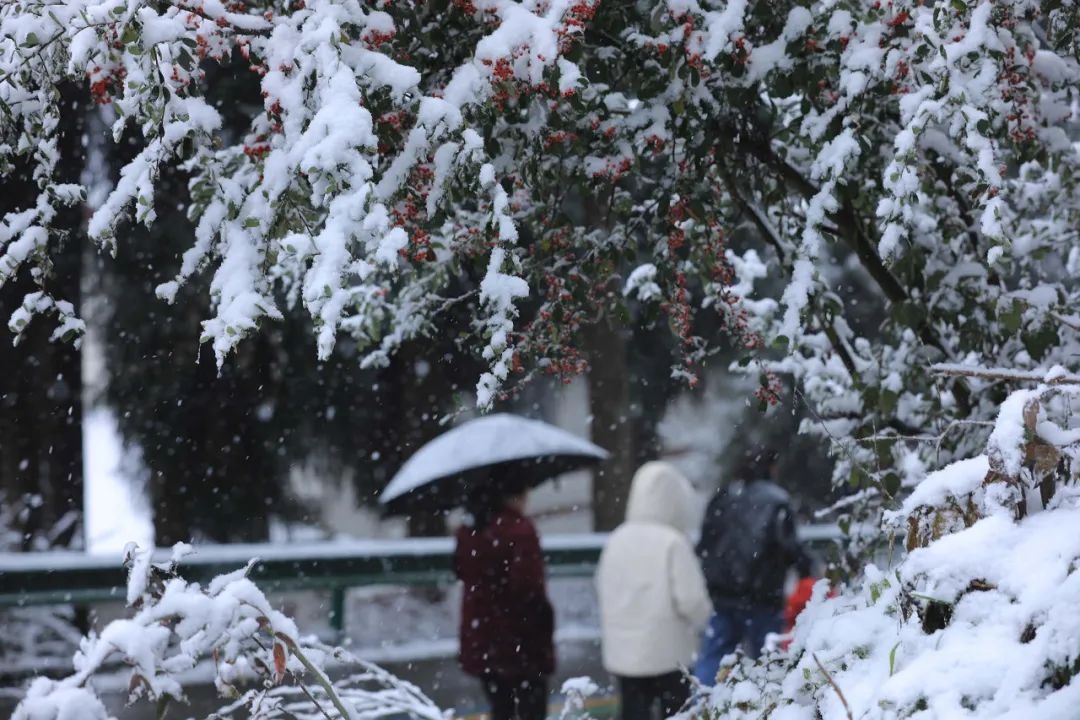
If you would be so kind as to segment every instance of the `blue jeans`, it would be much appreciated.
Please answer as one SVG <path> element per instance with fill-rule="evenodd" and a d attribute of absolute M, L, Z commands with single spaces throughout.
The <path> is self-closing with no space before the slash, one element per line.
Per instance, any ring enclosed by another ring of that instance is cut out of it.
<path fill-rule="evenodd" d="M 782 628 L 782 618 L 780 613 L 773 609 L 754 607 L 719 607 L 711 618 L 704 634 L 701 653 L 694 669 L 694 675 L 704 685 L 710 686 L 714 684 L 723 657 L 734 652 L 740 645 L 747 656 L 755 658 L 759 655 L 767 634 L 780 632 Z"/>

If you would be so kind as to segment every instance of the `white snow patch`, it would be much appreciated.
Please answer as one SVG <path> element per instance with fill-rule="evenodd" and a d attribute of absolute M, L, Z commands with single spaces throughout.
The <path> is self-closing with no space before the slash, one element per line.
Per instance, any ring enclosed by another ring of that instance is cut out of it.
<path fill-rule="evenodd" d="M 84 415 L 83 428 L 85 526 L 88 552 L 93 553 L 116 553 L 122 551 L 130 541 L 142 547 L 152 547 L 154 535 L 151 512 L 145 497 L 140 491 L 127 468 L 137 460 L 130 451 L 125 450 L 115 418 L 110 410 L 97 407 Z"/>

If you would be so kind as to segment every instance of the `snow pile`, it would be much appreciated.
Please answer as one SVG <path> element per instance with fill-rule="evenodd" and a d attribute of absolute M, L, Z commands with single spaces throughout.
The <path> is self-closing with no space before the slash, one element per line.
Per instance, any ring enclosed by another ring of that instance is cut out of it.
<path fill-rule="evenodd" d="M 117 662 L 130 666 L 129 701 L 145 699 L 158 703 L 159 712 L 171 702 L 184 702 L 183 673 L 193 670 L 200 661 L 212 660 L 215 688 L 232 702 L 218 713 L 220 717 L 299 718 L 325 717 L 332 706 L 341 718 L 364 718 L 401 714 L 428 720 L 442 719 L 442 712 L 418 689 L 340 649 L 330 648 L 301 639 L 292 620 L 274 609 L 260 590 L 246 577 L 251 565 L 213 579 L 205 588 L 177 576 L 177 565 L 193 548 L 178 543 L 168 563 L 152 563 L 150 551 L 131 547 L 127 553 L 129 576 L 127 595 L 134 616 L 110 622 L 100 634 L 84 637 L 74 658 L 75 673 L 61 680 L 37 677 L 15 712 L 12 720 L 109 720 L 108 713 L 93 689 L 92 678 Z M 332 683 L 324 668 L 331 663 L 359 671 Z"/>
<path fill-rule="evenodd" d="M 812 600 L 798 621 L 789 655 L 770 654 L 757 665 L 732 655 L 706 699 L 710 711 L 725 719 L 817 720 L 927 718 L 1033 718 L 1059 720 L 1075 718 L 1080 698 L 1080 606 L 1080 534 L 1080 486 L 1076 483 L 1080 445 L 1072 432 L 1049 421 L 1050 414 L 1067 413 L 1067 399 L 1080 389 L 1042 386 L 1036 390 L 1015 392 L 1004 404 L 986 455 L 952 464 L 928 477 L 899 509 L 886 518 L 886 532 L 906 526 L 909 553 L 894 571 L 884 572 L 870 565 L 859 588 L 826 600 L 827 583 L 818 583 Z M 1058 445 L 1047 439 L 1072 441 Z"/>
<path fill-rule="evenodd" d="M 599 692 L 599 686 L 588 677 L 574 677 L 566 680 L 563 684 L 561 690 L 566 699 L 558 720 L 567 720 L 586 716 L 586 700 Z"/>

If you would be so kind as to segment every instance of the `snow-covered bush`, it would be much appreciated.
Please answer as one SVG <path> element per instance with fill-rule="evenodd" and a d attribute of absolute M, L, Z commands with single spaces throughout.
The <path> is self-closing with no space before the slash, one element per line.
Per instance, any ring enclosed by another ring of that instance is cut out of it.
<path fill-rule="evenodd" d="M 898 509 L 886 515 L 885 531 L 906 537 L 908 552 L 894 569 L 867 568 L 859 585 L 833 598 L 825 598 L 827 582 L 819 582 L 809 605 L 798 620 L 789 654 L 766 655 L 758 664 L 733 656 L 721 671 L 721 680 L 695 712 L 726 720 L 852 720 L 883 720 L 949 718 L 1065 720 L 1076 717 L 1080 694 L 1080 539 L 1080 432 L 1069 403 L 1080 395 L 1080 377 L 1051 372 L 1036 389 L 1013 392 L 1003 405 L 985 453 L 947 466 L 923 480 Z"/>
<path fill-rule="evenodd" d="M 587 699 L 599 693 L 599 686 L 588 677 L 577 677 L 567 679 L 563 684 L 561 689 L 565 699 L 558 720 L 586 720 L 589 716 L 586 709 Z"/>
<path fill-rule="evenodd" d="M 171 703 L 184 702 L 183 675 L 202 663 L 211 663 L 215 688 L 228 702 L 214 717 L 281 718 L 338 718 L 351 720 L 407 716 L 421 720 L 444 720 L 444 714 L 419 689 L 339 648 L 332 648 L 301 638 L 293 621 L 276 610 L 246 574 L 252 565 L 213 579 L 205 588 L 180 578 L 176 567 L 192 547 L 179 543 L 167 563 L 152 563 L 151 551 L 129 547 L 127 599 L 134 615 L 110 623 L 99 633 L 84 637 L 74 660 L 75 673 L 59 681 L 43 677 L 34 679 L 12 720 L 108 720 L 110 716 L 94 689 L 94 676 L 120 665 L 130 667 L 129 700 L 155 702 L 159 718 Z M 328 670 L 333 667 L 343 678 L 331 681 Z"/>

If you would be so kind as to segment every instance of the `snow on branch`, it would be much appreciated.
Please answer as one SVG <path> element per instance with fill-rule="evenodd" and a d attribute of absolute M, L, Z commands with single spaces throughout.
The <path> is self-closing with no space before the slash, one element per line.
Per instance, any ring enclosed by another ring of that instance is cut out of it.
<path fill-rule="evenodd" d="M 1030 382 L 1051 385 L 1080 385 L 1080 375 L 1069 373 L 1064 367 L 1056 366 L 1044 371 L 1025 371 L 1006 368 L 985 368 L 951 364 L 935 364 L 929 369 L 936 375 L 952 377 L 965 377 L 989 380 L 1000 380 L 1008 382 Z"/>
<path fill-rule="evenodd" d="M 217 717 L 298 718 L 305 720 L 335 717 L 362 720 L 404 715 L 419 720 L 444 720 L 444 714 L 418 688 L 338 648 L 332 648 L 301 638 L 293 621 L 276 610 L 247 576 L 252 564 L 214 579 L 205 587 L 185 581 L 177 572 L 183 557 L 195 551 L 181 542 L 167 564 L 151 563 L 151 552 L 130 545 L 126 553 L 129 572 L 127 595 L 132 617 L 111 621 L 100 633 L 84 637 L 74 659 L 75 674 L 63 679 L 36 678 L 15 711 L 12 720 L 111 720 L 93 688 L 92 677 L 120 664 L 130 667 L 129 702 L 148 701 L 156 703 L 159 712 L 171 703 L 185 703 L 183 676 L 200 663 L 212 663 L 217 692 L 232 700 L 217 713 Z M 345 676 L 333 681 L 329 670 Z"/>
<path fill-rule="evenodd" d="M 452 255 L 433 251 L 430 235 L 438 226 L 450 185 L 468 193 L 479 185 L 478 203 L 489 209 L 487 229 L 498 246 L 512 245 L 518 236 L 505 191 L 485 162 L 482 135 L 471 128 L 473 118 L 507 80 L 538 86 L 554 73 L 567 93 L 572 92 L 581 74 L 563 55 L 579 36 L 590 3 L 560 1 L 533 6 L 502 0 L 482 3 L 495 28 L 475 39 L 475 51 L 444 86 L 427 87 L 423 71 L 436 75 L 438 67 L 417 68 L 403 62 L 392 49 L 398 22 L 392 14 L 353 1 L 309 0 L 282 8 L 269 0 L 241 3 L 129 0 L 13 0 L 0 9 L 0 163 L 6 176 L 17 163 L 28 162 L 42 190 L 35 206 L 11 212 L 0 221 L 0 283 L 32 262 L 43 275 L 58 205 L 79 201 L 81 188 L 59 183 L 57 151 L 58 89 L 66 82 L 84 83 L 93 101 L 114 110 L 113 139 L 130 141 L 140 150 L 120 171 L 119 180 L 89 221 L 89 236 L 115 254 L 120 227 L 130 221 L 153 225 L 159 177 L 180 170 L 190 176 L 190 217 L 196 225 L 195 238 L 174 279 L 159 284 L 158 295 L 171 302 L 194 273 L 211 268 L 213 315 L 204 322 L 202 339 L 211 345 L 219 364 L 262 320 L 282 317 L 282 297 L 301 300 L 315 322 L 319 359 L 327 358 L 343 328 L 380 362 L 391 346 L 424 331 L 432 319 Z M 492 383 L 504 378 L 504 346 L 523 288 L 507 291 L 483 290 Z M 226 127 L 209 97 L 218 81 L 254 84 L 263 101 L 245 129 Z M 29 300 L 11 327 L 21 329 L 40 308 L 61 306 Z M 250 69 L 246 76 L 224 79 L 221 71 L 208 72 L 209 62 L 235 68 L 239 59 Z M 501 276 L 509 247 L 492 258 L 492 279 Z M 60 335 L 80 328 L 65 319 Z"/>
<path fill-rule="evenodd" d="M 31 181 L 33 198 L 0 219 L 0 281 L 26 271 L 42 285 L 10 325 L 56 309 L 63 337 L 80 331 L 48 293 L 49 259 L 61 237 L 57 209 L 81 202 L 82 188 L 59 182 L 60 87 L 76 86 L 111 113 L 115 142 L 133 147 L 114 188 L 90 221 L 90 233 L 107 250 L 120 252 L 125 222 L 153 223 L 162 177 L 175 173 L 188 182 L 186 209 L 195 230 L 175 269 L 155 269 L 158 296 L 172 303 L 195 274 L 209 273 L 212 308 L 202 332 L 220 364 L 247 335 L 299 305 L 314 321 L 316 356 L 327 358 L 344 332 L 357 344 L 364 366 L 385 364 L 402 342 L 439 331 L 449 292 L 461 297 L 470 333 L 462 346 L 487 362 L 476 391 L 482 407 L 505 395 L 511 374 L 570 376 L 590 366 L 580 347 L 584 329 L 599 319 L 665 324 L 674 336 L 672 375 L 694 386 L 704 363 L 732 338 L 746 368 L 769 346 L 785 353 L 760 376 L 763 404 L 777 402 L 775 370 L 793 375 L 820 417 L 838 419 L 829 434 L 866 439 L 889 431 L 922 436 L 955 419 L 989 420 L 995 409 L 961 378 L 924 372 L 927 365 L 1076 369 L 1075 307 L 1080 299 L 1080 155 L 1068 132 L 1080 76 L 1075 25 L 1064 6 L 1037 18 L 1022 4 L 808 1 L 780 9 L 764 3 L 604 5 L 591 0 L 465 0 L 438 7 L 328 0 L 238 3 L 131 0 L 11 0 L 0 7 L 0 172 Z M 838 458 L 837 482 L 894 481 L 898 467 L 858 447 Z M 984 437 L 967 425 L 944 443 L 945 458 L 966 456 Z M 221 99 L 252 97 L 255 109 L 220 112 Z"/>
<path fill-rule="evenodd" d="M 830 598 L 827 580 L 818 581 L 809 605 L 798 618 L 789 652 L 767 652 L 758 663 L 737 654 L 726 659 L 717 683 L 694 708 L 713 717 L 742 720 L 781 717 L 797 720 L 863 718 L 870 720 L 922 716 L 972 716 L 991 720 L 1015 717 L 1068 718 L 1077 692 L 1080 621 L 1070 610 L 1080 599 L 1075 563 L 1080 541 L 1070 529 L 1080 520 L 1080 495 L 1075 474 L 1080 455 L 1075 431 L 1051 432 L 1051 419 L 1068 418 L 1068 405 L 1054 402 L 1062 394 L 1075 394 L 1070 386 L 1013 392 L 1003 405 L 986 453 L 950 464 L 928 476 L 905 502 L 886 518 L 886 527 L 903 530 L 909 552 L 896 566 L 884 570 L 869 564 L 856 583 Z M 1003 437 L 1018 438 L 1020 463 L 1012 468 L 997 465 L 994 456 Z"/>

